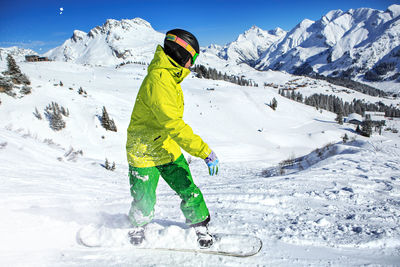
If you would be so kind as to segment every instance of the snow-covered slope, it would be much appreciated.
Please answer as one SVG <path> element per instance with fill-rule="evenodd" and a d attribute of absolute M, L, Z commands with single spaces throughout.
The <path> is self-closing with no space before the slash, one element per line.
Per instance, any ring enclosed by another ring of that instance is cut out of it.
<path fill-rule="evenodd" d="M 128 246 L 93 249 L 84 248 L 76 242 L 76 233 L 83 226 L 94 225 L 110 228 L 127 228 L 126 216 L 131 200 L 127 175 L 128 169 L 125 154 L 126 131 L 137 91 L 146 72 L 145 65 L 129 64 L 119 68 L 92 66 L 57 61 L 53 62 L 19 63 L 22 71 L 27 74 L 32 82 L 32 93 L 19 99 L 0 93 L 0 175 L 2 182 L 0 189 L 0 212 L 2 216 L 0 223 L 0 266 L 110 266 L 115 265 L 209 266 L 215 263 L 219 266 L 294 265 L 396 265 L 399 259 L 400 221 L 399 197 L 400 183 L 400 139 L 398 135 L 385 131 L 383 136 L 375 136 L 371 139 L 356 137 L 357 141 L 341 145 L 341 138 L 346 132 L 352 139 L 356 135 L 351 125 L 339 125 L 334 122 L 336 115 L 289 100 L 278 95 L 276 90 L 268 87 L 242 87 L 225 82 L 199 79 L 189 75 L 182 85 L 185 96 L 185 121 L 215 150 L 221 161 L 219 176 L 210 177 L 202 160 L 190 157 L 192 174 L 196 183 L 202 190 L 211 213 L 211 232 L 254 234 L 261 238 L 264 244 L 263 250 L 256 256 L 246 259 L 179 253 L 135 250 Z M 191 231 L 184 226 L 184 219 L 179 209 L 179 197 L 160 179 L 155 219 L 151 227 L 159 229 L 164 241 L 181 240 L 179 233 Z M 50 129 L 44 110 L 53 101 L 69 110 L 69 116 L 64 118 L 67 127 L 57 132 Z M 306 155 L 302 169 L 286 174 L 268 176 L 264 170 L 279 168 L 280 161 Z M 247 74 L 260 84 L 267 81 L 282 84 L 294 79 L 292 75 L 272 71 L 262 72 L 252 71 Z M 110 132 L 102 128 L 99 119 L 103 105 L 117 125 L 118 132 Z M 106 158 L 111 162 L 116 162 L 116 169 L 113 173 L 101 167 Z M 328 143 L 338 143 L 322 150 L 320 159 L 314 150 Z M 277 111 L 273 110 L 266 105 L 275 97 L 278 101 Z M 399 121 L 389 121 L 388 127 L 399 129 Z M 78 94 L 80 86 L 88 94 Z M 41 121 L 35 115 L 38 111 L 43 116 Z M 316 86 L 326 91 L 327 86 Z"/>
<path fill-rule="evenodd" d="M 64 42 L 64 44 L 44 54 L 51 59 L 61 61 L 69 61 L 83 64 L 102 65 L 115 65 L 124 62 L 149 62 L 154 52 L 154 47 L 163 41 L 164 35 L 154 30 L 148 22 L 140 18 L 136 18 L 131 20 L 125 19 L 119 21 L 111 19 L 107 20 L 102 26 L 98 26 L 92 29 L 87 33 L 75 29 L 72 37 Z"/>
<path fill-rule="evenodd" d="M 328 13 L 319 20 L 314 22 L 306 19 L 300 23 L 286 35 L 284 39 L 270 46 L 262 56 L 256 68 L 261 69 L 268 69 L 283 70 L 293 73 L 307 74 L 313 71 L 324 75 L 339 75 L 372 81 L 383 80 L 398 80 L 400 76 L 396 75 L 400 70 L 400 5 L 392 5 L 385 11 L 376 10 L 367 8 L 353 9 L 347 11 L 335 10 Z"/>

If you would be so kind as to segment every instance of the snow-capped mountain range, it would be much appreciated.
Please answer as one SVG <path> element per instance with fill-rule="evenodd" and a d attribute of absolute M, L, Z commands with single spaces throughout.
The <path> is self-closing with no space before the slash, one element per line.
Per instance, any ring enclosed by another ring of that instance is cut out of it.
<path fill-rule="evenodd" d="M 239 35 L 239 37 L 233 42 L 223 47 L 220 47 L 219 51 L 216 51 L 218 56 L 223 59 L 230 61 L 232 60 L 239 64 L 241 63 L 245 63 L 253 67 L 257 61 L 258 62 L 262 55 L 266 52 L 267 48 L 283 39 L 286 36 L 287 32 L 279 28 L 274 29 L 276 30 L 266 31 L 261 29 L 256 26 L 253 26 L 243 34 Z M 205 49 L 205 51 L 210 51 L 210 49 Z"/>
<path fill-rule="evenodd" d="M 274 69 L 297 74 L 309 74 L 313 72 L 326 75 L 350 77 L 359 80 L 370 82 L 394 81 L 399 83 L 400 61 L 400 5 L 392 5 L 385 11 L 367 8 L 351 9 L 347 11 L 337 10 L 330 11 L 318 21 L 304 20 L 288 32 L 279 28 L 269 31 L 253 26 L 234 41 L 224 46 L 213 45 L 203 48 L 199 63 L 217 68 L 245 63 L 258 70 Z M 62 45 L 44 54 L 54 60 L 71 61 L 77 63 L 97 65 L 110 65 L 125 62 L 150 62 L 156 45 L 162 43 L 164 34 L 153 29 L 149 22 L 139 18 L 129 20 L 107 20 L 104 25 L 95 27 L 87 33 L 76 30 L 71 38 L 65 41 Z M 231 69 L 220 69 L 226 72 L 236 72 Z"/>
<path fill-rule="evenodd" d="M 400 66 L 400 5 L 392 5 L 385 12 L 368 8 L 352 9 L 347 11 L 335 10 L 328 13 L 318 21 L 304 20 L 293 29 L 281 40 L 268 47 L 257 63 L 256 68 L 263 70 L 268 69 L 283 70 L 293 73 L 308 73 L 312 71 L 328 75 L 341 75 L 358 78 L 363 77 L 372 81 L 380 79 L 398 79 L 399 75 L 394 75 L 399 72 Z M 384 62 L 392 65 L 385 70 L 379 71 L 379 66 L 383 67 Z M 372 68 L 380 77 L 374 77 L 373 72 L 364 77 Z"/>
<path fill-rule="evenodd" d="M 102 26 L 98 26 L 92 29 L 87 33 L 77 30 L 75 30 L 71 38 L 65 41 L 64 44 L 51 50 L 45 54 L 54 60 L 63 61 L 69 61 L 82 64 L 103 65 L 111 65 L 129 61 L 135 62 L 150 61 L 155 45 L 162 42 L 164 34 L 155 31 L 147 21 L 139 18 L 129 20 L 124 20 L 119 21 L 111 19 L 107 20 Z"/>

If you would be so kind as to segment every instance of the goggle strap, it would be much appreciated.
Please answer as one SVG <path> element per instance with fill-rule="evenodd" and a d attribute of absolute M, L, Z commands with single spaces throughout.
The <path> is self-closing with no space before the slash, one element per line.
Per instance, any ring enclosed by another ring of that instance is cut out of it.
<path fill-rule="evenodd" d="M 182 39 L 175 35 L 171 34 L 167 34 L 166 37 L 167 40 L 174 42 L 178 44 L 190 53 L 192 57 L 192 61 L 194 62 L 198 55 L 198 54 L 192 46 Z"/>

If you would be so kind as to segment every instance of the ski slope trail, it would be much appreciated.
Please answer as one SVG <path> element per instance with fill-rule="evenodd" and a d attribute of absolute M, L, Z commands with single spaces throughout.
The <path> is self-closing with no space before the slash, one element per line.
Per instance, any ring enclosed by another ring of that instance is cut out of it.
<path fill-rule="evenodd" d="M 259 237 L 263 244 L 262 250 L 254 256 L 244 259 L 181 252 L 136 250 L 131 247 L 87 248 L 77 243 L 76 234 L 83 226 L 94 225 L 112 228 L 131 227 L 125 223 L 131 200 L 125 149 L 126 131 L 137 91 L 146 73 L 145 65 L 131 64 L 117 68 L 74 64 L 66 62 L 20 63 L 22 71 L 32 80 L 32 93 L 21 98 L 1 94 L 0 115 L 0 266 L 257 266 L 398 265 L 400 252 L 400 160 L 400 136 L 384 129 L 382 136 L 375 135 L 369 139 L 356 135 L 352 125 L 339 125 L 334 122 L 335 114 L 292 101 L 279 95 L 276 89 L 265 87 L 241 87 L 227 82 L 202 79 L 190 75 L 182 84 L 185 96 L 185 120 L 216 152 L 220 160 L 219 176 L 210 177 L 203 160 L 187 156 L 195 183 L 201 188 L 211 214 L 210 231 L 214 233 L 248 235 Z M 185 227 L 184 218 L 179 208 L 180 200 L 164 181 L 160 178 L 154 222 L 168 232 Z M 45 115 L 46 106 L 55 101 L 69 110 L 70 115 L 65 118 L 66 128 L 53 132 Z M 283 84 L 294 78 L 288 74 L 273 72 L 249 73 L 259 85 L 269 82 Z M 109 115 L 116 123 L 118 132 L 110 132 L 102 128 L 100 118 L 103 107 L 107 107 Z M 296 165 L 282 168 L 278 165 L 289 157 L 295 159 Z M 114 172 L 106 170 L 103 166 L 106 158 L 117 165 Z M 387 128 L 400 129 L 400 121 L 387 121 Z M 177 232 L 163 242 L 179 242 L 181 236 Z M 275 97 L 279 104 L 275 111 L 266 106 Z M 344 144 L 339 143 L 345 133 L 355 140 Z M 381 99 L 387 104 L 397 104 L 396 99 Z M 35 109 L 44 116 L 42 120 L 34 116 Z M 317 82 L 318 87 L 327 90 L 322 83 Z M 368 100 L 374 103 L 374 99 L 363 95 Z M 311 93 L 314 88 L 304 87 Z M 81 88 L 88 93 L 81 95 Z M 348 97 L 357 97 L 350 92 Z"/>
<path fill-rule="evenodd" d="M 400 233 L 400 165 L 399 150 L 390 142 L 383 142 L 379 139 L 369 142 L 362 141 L 336 145 L 330 148 L 331 156 L 303 170 L 288 175 L 268 177 L 262 176 L 263 162 L 240 163 L 236 162 L 221 163 L 220 176 L 210 177 L 206 175 L 204 163 L 200 160 L 192 160 L 191 167 L 195 181 L 202 190 L 211 213 L 211 232 L 249 234 L 259 237 L 263 243 L 263 249 L 256 255 L 245 259 L 183 252 L 135 250 L 131 247 L 107 248 L 85 248 L 76 242 L 76 232 L 85 225 L 94 224 L 110 227 L 130 227 L 126 223 L 126 214 L 130 204 L 129 188 L 126 167 L 120 165 L 114 173 L 97 167 L 99 163 L 89 158 L 82 157 L 74 162 L 61 162 L 58 158 L 66 153 L 63 148 L 45 143 L 12 130 L 0 130 L 0 139 L 8 141 L 2 145 L 0 152 L 11 156 L 1 161 L 2 185 L 0 189 L 2 219 L 0 225 L 2 239 L 0 249 L 2 256 L 1 265 L 28 266 L 124 266 L 134 264 L 142 266 L 201 266 L 310 265 L 314 266 L 331 265 L 395 265 L 399 263 Z M 179 199 L 164 182 L 160 181 L 154 222 L 167 229 L 178 225 L 184 228 L 184 219 L 179 209 Z"/>

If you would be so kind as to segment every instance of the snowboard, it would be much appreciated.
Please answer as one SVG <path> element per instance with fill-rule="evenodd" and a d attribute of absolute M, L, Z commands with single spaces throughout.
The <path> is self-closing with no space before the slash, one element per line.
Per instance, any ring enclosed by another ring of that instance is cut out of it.
<path fill-rule="evenodd" d="M 102 226 L 89 225 L 81 228 L 77 233 L 77 242 L 82 245 L 88 247 L 131 247 L 135 249 L 147 250 L 168 251 L 209 254 L 236 257 L 249 257 L 258 253 L 262 247 L 262 241 L 257 237 L 249 235 L 242 235 L 219 233 L 213 234 L 214 238 L 214 244 L 209 248 L 200 248 L 197 243 L 197 237 L 193 228 L 185 228 L 174 225 L 165 227 L 165 226 L 155 224 L 151 224 L 146 227 L 145 239 L 141 245 L 133 245 L 129 242 L 128 233 L 130 228 L 113 228 Z"/>

